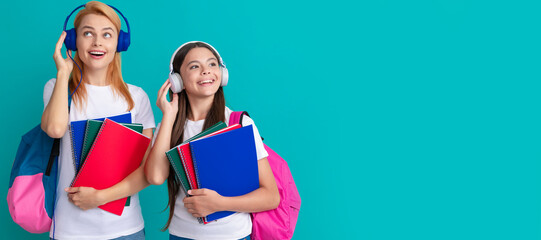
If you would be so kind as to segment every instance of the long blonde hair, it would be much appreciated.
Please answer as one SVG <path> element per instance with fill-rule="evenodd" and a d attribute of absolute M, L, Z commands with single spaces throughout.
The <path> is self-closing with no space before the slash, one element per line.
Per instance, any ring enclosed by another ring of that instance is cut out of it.
<path fill-rule="evenodd" d="M 125 99 L 128 104 L 127 112 L 134 108 L 134 102 L 129 91 L 128 85 L 123 80 L 121 69 L 121 57 L 119 52 L 115 52 L 114 57 L 107 70 L 106 80 L 111 86 L 114 94 L 119 94 Z M 112 22 L 118 32 L 120 32 L 121 26 L 121 21 L 114 9 L 103 3 L 96 1 L 91 1 L 86 4 L 84 8 L 78 12 L 74 20 L 74 25 L 76 29 L 80 26 L 82 20 L 86 15 L 93 14 L 105 16 Z M 80 84 L 76 92 L 74 93 L 72 98 L 78 109 L 82 109 L 87 98 L 87 94 L 85 84 Z M 74 66 L 70 78 L 69 85 L 70 93 L 74 91 L 79 83 L 81 77 L 81 73 L 78 68 Z M 84 66 L 77 53 L 73 57 L 76 63 L 80 66 L 82 71 L 84 71 Z"/>

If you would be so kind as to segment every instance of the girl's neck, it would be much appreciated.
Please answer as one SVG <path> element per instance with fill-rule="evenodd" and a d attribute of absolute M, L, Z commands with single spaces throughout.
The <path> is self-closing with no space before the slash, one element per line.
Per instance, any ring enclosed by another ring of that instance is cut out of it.
<path fill-rule="evenodd" d="M 105 69 L 94 70 L 90 70 L 84 71 L 83 75 L 86 83 L 91 85 L 100 86 L 105 86 L 109 85 L 108 81 L 107 80 L 107 68 L 103 68 Z"/>
<path fill-rule="evenodd" d="M 214 99 L 214 95 L 213 97 L 205 98 L 197 98 L 188 96 L 189 101 L 191 110 L 187 117 L 188 117 L 189 120 L 194 121 L 204 120 L 206 117 L 212 106 L 213 101 Z"/>

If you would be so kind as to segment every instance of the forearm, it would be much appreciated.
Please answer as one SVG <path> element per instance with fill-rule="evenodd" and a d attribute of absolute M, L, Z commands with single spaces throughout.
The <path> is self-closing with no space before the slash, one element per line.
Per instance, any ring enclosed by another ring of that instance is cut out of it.
<path fill-rule="evenodd" d="M 101 195 L 100 197 L 102 204 L 117 200 L 125 197 L 133 195 L 138 192 L 150 185 L 148 184 L 144 175 L 144 166 L 141 166 L 133 172 L 121 182 L 109 188 L 101 190 L 99 194 Z"/>
<path fill-rule="evenodd" d="M 145 168 L 146 177 L 148 182 L 153 185 L 160 185 L 164 183 L 167 178 L 169 174 L 169 162 L 165 154 L 170 148 L 170 144 L 172 124 L 173 123 L 163 122 L 162 123 L 159 130 L 154 144 L 147 160 Z"/>
<path fill-rule="evenodd" d="M 50 99 L 42 115 L 41 124 L 41 128 L 50 136 L 54 138 L 58 138 L 62 137 L 67 129 L 69 119 L 68 104 L 68 82 L 69 74 L 58 72 L 57 75 L 57 79 Z"/>
<path fill-rule="evenodd" d="M 249 212 L 259 212 L 268 210 L 273 209 L 277 207 L 279 203 L 279 194 L 276 192 L 275 194 L 272 190 L 264 188 L 259 188 L 249 193 L 241 196 L 235 197 L 225 197 L 220 201 L 218 203 L 218 207 L 219 211 Z"/>
<path fill-rule="evenodd" d="M 236 197 L 224 197 L 223 201 L 218 202 L 219 208 L 223 211 L 250 212 L 257 212 L 264 211 L 276 208 L 280 201 L 280 197 L 276 183 L 271 169 L 267 159 L 263 157 L 263 159 L 258 160 L 258 167 L 260 187 L 257 189 L 247 194 Z"/>

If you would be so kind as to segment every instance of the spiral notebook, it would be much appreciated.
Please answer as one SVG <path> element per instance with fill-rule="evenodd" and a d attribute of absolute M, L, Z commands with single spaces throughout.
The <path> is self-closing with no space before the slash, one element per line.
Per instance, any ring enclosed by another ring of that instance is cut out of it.
<path fill-rule="evenodd" d="M 101 128 L 103 121 L 97 120 L 88 120 L 84 137 L 82 152 L 81 156 L 80 165 L 83 165 L 88 153 L 96 138 Z M 143 125 L 139 123 L 120 123 L 120 124 L 136 131 L 141 134 L 143 130 Z M 132 197 L 128 196 L 125 206 L 129 206 L 131 202 L 131 198 Z"/>
<path fill-rule="evenodd" d="M 151 140 L 146 136 L 109 119 L 105 119 L 83 165 L 82 165 L 71 186 L 76 187 L 82 186 L 89 187 L 93 187 L 99 190 L 108 188 L 120 182 L 139 167 L 143 159 Z M 122 213 L 127 199 L 123 198 L 100 206 L 99 208 L 120 216 Z"/>
<path fill-rule="evenodd" d="M 252 125 L 243 127 L 212 136 L 207 137 L 194 140 L 189 143 L 191 151 L 198 187 L 211 189 L 223 196 L 231 197 L 244 195 L 253 191 L 259 188 L 258 161 L 254 138 Z M 221 211 L 210 214 L 204 218 L 205 222 L 213 221 L 230 215 L 234 213 L 230 211 Z"/>
<path fill-rule="evenodd" d="M 80 163 L 83 147 L 84 137 L 86 129 L 87 120 L 81 120 L 79 121 L 74 121 L 70 122 L 70 135 L 71 139 L 72 149 L 73 158 L 75 163 L 76 171 L 80 170 Z M 126 112 L 128 113 L 106 117 L 118 123 L 132 123 L 131 112 Z M 106 118 L 99 118 L 94 120 L 103 120 Z"/>
<path fill-rule="evenodd" d="M 219 134 L 236 129 L 242 127 L 238 124 L 237 124 L 224 128 L 218 130 L 207 134 L 196 135 L 197 138 L 193 138 L 189 139 L 182 144 L 176 147 L 178 151 L 184 171 L 188 180 L 191 189 L 198 189 L 198 185 L 197 181 L 191 153 L 190 145 L 189 141 L 203 138 L 213 136 Z"/>
<path fill-rule="evenodd" d="M 166 152 L 166 155 L 169 161 L 175 172 L 177 178 L 181 184 L 183 190 L 187 196 L 187 191 L 191 189 L 196 185 L 191 184 L 190 180 L 189 180 L 186 172 L 185 166 L 181 157 L 180 153 L 177 148 L 190 141 L 206 135 L 213 132 L 227 127 L 227 125 L 223 122 L 219 122 L 204 131 L 183 142 L 183 143 L 173 148 Z"/>
<path fill-rule="evenodd" d="M 94 142 L 97 135 L 103 123 L 103 121 L 97 120 L 88 120 L 84 136 L 80 165 L 84 164 L 84 162 L 89 151 L 91 147 Z M 142 133 L 143 129 L 143 125 L 139 123 L 118 123 L 120 124 L 138 132 L 138 133 Z"/>

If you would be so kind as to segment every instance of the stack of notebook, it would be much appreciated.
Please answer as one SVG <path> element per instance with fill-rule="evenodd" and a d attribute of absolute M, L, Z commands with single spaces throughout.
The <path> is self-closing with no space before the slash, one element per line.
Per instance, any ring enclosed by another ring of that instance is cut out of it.
<path fill-rule="evenodd" d="M 72 140 L 72 147 L 77 173 L 73 181 L 71 186 L 76 187 L 82 186 L 87 187 L 92 187 L 99 190 L 108 188 L 118 183 L 138 168 L 142 161 L 150 142 L 149 138 L 142 134 L 143 126 L 139 124 L 126 123 L 131 121 L 131 116 L 120 115 L 121 117 L 116 116 L 102 120 L 89 120 L 72 122 L 70 128 Z M 129 198 L 124 198 L 99 206 L 102 209 L 117 215 L 121 215 L 125 206 L 129 205 Z M 117 123 L 111 119 L 117 119 L 125 123 Z"/>
<path fill-rule="evenodd" d="M 238 124 L 227 127 L 225 123 L 221 122 L 215 125 L 166 152 L 166 155 L 170 162 L 175 172 L 177 178 L 181 184 L 182 190 L 186 192 L 191 189 L 207 188 L 215 191 L 221 195 L 229 197 L 240 196 L 259 188 L 259 181 L 257 159 L 252 125 L 242 127 Z M 230 215 L 234 213 L 229 211 L 216 212 L 198 220 L 202 223 L 207 223 Z"/>

